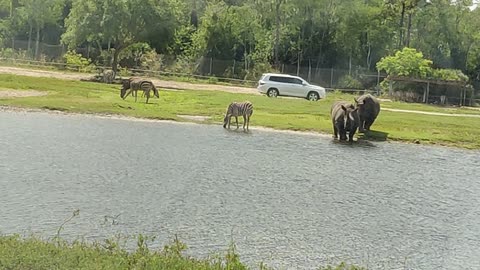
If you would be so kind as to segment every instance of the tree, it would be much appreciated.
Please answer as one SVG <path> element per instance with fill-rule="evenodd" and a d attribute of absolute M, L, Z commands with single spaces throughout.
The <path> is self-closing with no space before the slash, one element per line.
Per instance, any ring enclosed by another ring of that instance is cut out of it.
<path fill-rule="evenodd" d="M 415 49 L 404 47 L 402 51 L 397 51 L 394 56 L 388 56 L 381 59 L 377 64 L 377 69 L 386 71 L 388 75 L 398 76 L 402 76 L 420 78 L 425 78 L 431 73 L 431 69 L 432 61 L 424 58 L 422 53 L 415 50 Z"/>
<path fill-rule="evenodd" d="M 144 41 L 148 39 L 148 35 L 154 32 L 162 31 L 170 33 L 170 36 L 165 36 L 165 44 L 173 38 L 174 28 L 177 27 L 180 14 L 176 10 L 178 2 L 174 0 L 76 0 L 73 4 L 71 11 L 66 21 L 66 31 L 62 37 L 62 41 L 71 48 L 86 43 L 92 43 L 97 45 L 101 51 L 103 45 L 107 44 L 108 49 L 111 45 L 113 49 L 113 55 L 112 68 L 116 73 L 118 66 L 118 57 L 122 50 L 135 43 Z"/>
<path fill-rule="evenodd" d="M 29 26 L 29 43 L 28 47 L 30 50 L 30 45 L 32 36 L 32 32 L 34 28 L 36 33 L 35 54 L 35 58 L 40 57 L 39 53 L 40 31 L 44 28 L 46 24 L 54 23 L 60 18 L 61 12 L 63 8 L 64 1 L 60 0 L 20 0 L 20 4 L 22 4 L 21 10 L 25 15 L 27 19 Z"/>

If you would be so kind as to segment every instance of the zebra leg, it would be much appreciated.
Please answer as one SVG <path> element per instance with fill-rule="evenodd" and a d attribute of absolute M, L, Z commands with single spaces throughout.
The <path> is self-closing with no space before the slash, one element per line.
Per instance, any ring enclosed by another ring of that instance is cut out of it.
<path fill-rule="evenodd" d="M 247 118 L 246 122 L 247 121 L 246 127 L 247 125 L 247 132 L 249 130 L 249 126 L 250 116 L 247 115 L 246 120 Z"/>
<path fill-rule="evenodd" d="M 129 89 L 128 91 L 123 98 L 125 100 L 131 93 L 133 97 L 133 92 L 132 94 L 133 89 Z"/>
<path fill-rule="evenodd" d="M 239 129 L 238 118 L 238 116 L 235 116 L 236 121 L 237 129 Z"/>
<path fill-rule="evenodd" d="M 246 122 L 247 120 L 246 115 L 243 115 L 243 130 L 245 131 Z"/>
<path fill-rule="evenodd" d="M 231 116 L 232 115 L 228 116 L 228 129 L 230 129 L 231 120 Z"/>
<path fill-rule="evenodd" d="M 148 104 L 148 101 L 150 97 L 150 90 L 145 91 L 144 93 L 146 96 L 146 104 Z"/>

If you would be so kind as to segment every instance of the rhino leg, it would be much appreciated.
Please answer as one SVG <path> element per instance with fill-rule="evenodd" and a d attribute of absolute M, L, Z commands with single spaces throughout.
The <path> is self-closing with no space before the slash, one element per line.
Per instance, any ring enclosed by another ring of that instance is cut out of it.
<path fill-rule="evenodd" d="M 353 138 L 356 131 L 355 128 L 353 131 L 352 129 L 349 133 L 349 142 L 353 142 Z"/>
<path fill-rule="evenodd" d="M 365 131 L 364 125 L 365 126 L 366 126 L 364 121 L 360 121 L 359 126 L 359 133 L 364 133 Z"/>
<path fill-rule="evenodd" d="M 340 131 L 340 140 L 342 141 L 346 141 L 347 139 L 346 131 L 343 129 L 341 130 Z"/>
<path fill-rule="evenodd" d="M 370 128 L 374 121 L 373 119 L 369 119 L 365 121 L 365 128 L 366 130 L 370 130 Z"/>
<path fill-rule="evenodd" d="M 333 125 L 334 133 L 334 138 L 337 139 L 338 137 L 338 130 L 335 124 Z"/>

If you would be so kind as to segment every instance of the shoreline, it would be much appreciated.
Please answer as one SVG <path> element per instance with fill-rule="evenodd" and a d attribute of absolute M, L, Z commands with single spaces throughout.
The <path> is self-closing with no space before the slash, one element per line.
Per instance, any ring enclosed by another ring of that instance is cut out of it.
<path fill-rule="evenodd" d="M 169 120 L 155 119 L 139 117 L 128 116 L 120 114 L 100 113 L 78 112 L 74 112 L 41 108 L 32 108 L 4 105 L 0 105 L 0 112 L 32 113 L 43 113 L 67 116 L 78 116 L 117 120 L 142 122 L 174 124 L 189 125 L 204 125 L 217 126 L 221 127 L 221 125 L 209 122 L 197 121 L 192 119 L 182 118 L 187 121 Z M 295 135 L 316 137 L 326 139 L 332 139 L 332 134 L 312 131 L 307 131 L 285 130 L 272 128 L 261 126 L 250 127 L 250 130 L 274 133 L 279 133 Z M 359 139 L 358 136 L 354 142 L 365 142 L 388 143 L 415 145 L 423 146 L 448 148 L 454 150 L 479 151 L 480 149 L 472 149 L 461 147 L 436 143 L 420 143 L 404 140 L 390 140 L 383 141 L 369 140 Z M 233 128 L 230 132 L 236 132 Z"/>
<path fill-rule="evenodd" d="M 98 113 L 94 113 L 82 112 L 84 113 L 57 110 L 34 108 L 18 107 L 16 106 L 0 105 L 0 112 L 7 112 L 30 113 L 43 113 L 60 115 L 73 116 L 83 116 L 106 119 L 141 122 L 160 123 L 178 124 L 187 125 L 199 125 L 222 126 L 218 124 L 200 121 L 196 121 L 192 119 L 188 121 L 167 120 L 138 117 L 128 116 L 120 114 Z M 310 131 L 306 131 L 284 130 L 260 126 L 256 126 L 254 127 L 250 127 L 250 130 L 256 130 L 264 132 L 268 132 L 292 134 L 308 136 L 313 136 L 327 138 L 331 138 L 331 135 L 324 133 Z M 182 118 L 187 120 L 189 118 Z M 231 131 L 234 132 L 233 128 Z"/>

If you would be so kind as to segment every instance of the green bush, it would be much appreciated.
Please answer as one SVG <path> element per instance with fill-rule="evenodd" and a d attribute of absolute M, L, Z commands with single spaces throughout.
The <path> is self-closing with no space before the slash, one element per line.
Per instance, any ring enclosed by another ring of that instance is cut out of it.
<path fill-rule="evenodd" d="M 464 82 L 468 81 L 468 76 L 464 75 L 462 71 L 453 69 L 434 69 L 431 74 L 431 78 L 434 79 L 443 80 L 447 80 L 464 81 Z"/>
<path fill-rule="evenodd" d="M 16 55 L 15 51 L 13 49 L 9 48 L 1 48 L 0 51 L 0 57 L 3 58 L 14 58 Z"/>
<path fill-rule="evenodd" d="M 209 77 L 208 82 L 208 83 L 213 84 L 217 84 L 219 82 L 218 78 L 214 77 Z"/>
<path fill-rule="evenodd" d="M 94 65 L 92 65 L 92 63 L 90 59 L 85 58 L 80 54 L 78 54 L 73 51 L 68 51 L 64 56 L 64 57 L 66 64 L 72 68 L 82 72 L 90 72 L 94 70 Z"/>
<path fill-rule="evenodd" d="M 424 58 L 422 53 L 417 51 L 412 48 L 405 47 L 401 51 L 397 51 L 394 56 L 390 56 L 384 57 L 377 63 L 377 68 L 379 71 L 384 70 L 389 74 L 387 75 L 412 77 L 421 78 L 425 78 L 431 73 L 431 69 L 432 61 Z"/>
<path fill-rule="evenodd" d="M 362 89 L 363 87 L 362 83 L 358 80 L 353 77 L 354 76 L 349 75 L 345 75 L 339 80 L 338 85 L 339 88 L 347 88 L 358 89 Z"/>

